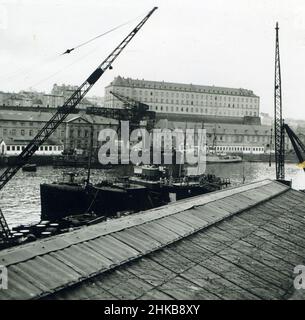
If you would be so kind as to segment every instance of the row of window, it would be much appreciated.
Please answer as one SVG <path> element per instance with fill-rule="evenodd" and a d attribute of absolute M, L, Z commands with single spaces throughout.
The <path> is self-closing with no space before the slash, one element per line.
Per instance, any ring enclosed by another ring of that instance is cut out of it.
<path fill-rule="evenodd" d="M 63 150 L 63 147 L 61 146 L 40 146 L 38 150 L 41 151 L 59 151 Z M 7 145 L 6 148 L 7 151 L 21 151 L 25 149 L 25 146 L 18 146 L 20 145 L 13 146 Z"/>
<path fill-rule="evenodd" d="M 143 99 L 133 98 L 136 100 L 138 100 L 145 103 L 151 103 L 149 104 L 156 103 L 162 103 L 180 105 L 204 106 L 215 107 L 224 107 L 242 109 L 258 109 L 259 105 L 247 104 L 232 103 L 222 102 L 205 102 L 201 101 L 201 103 L 197 102 L 198 101 L 180 100 L 182 101 L 176 100 L 162 99 L 161 97 L 160 101 L 158 98 L 154 99 L 150 98 L 150 99 L 145 98 Z M 123 105 L 117 100 L 113 103 L 117 103 L 116 104 L 117 109 Z"/>
<path fill-rule="evenodd" d="M 216 151 L 231 151 L 240 152 L 245 151 L 258 152 L 262 152 L 264 151 L 264 147 L 253 147 L 235 146 L 218 146 L 214 149 L 216 149 Z"/>
<path fill-rule="evenodd" d="M 268 143 L 270 139 L 270 136 L 268 135 L 264 136 L 260 135 L 243 135 L 245 136 L 239 135 L 226 135 L 222 136 L 218 136 L 215 138 L 219 141 L 226 141 L 231 142 L 229 141 L 240 142 L 264 142 Z"/>
<path fill-rule="evenodd" d="M 7 135 L 14 136 L 29 136 L 31 137 L 38 133 L 38 129 L 28 129 L 30 130 L 24 129 L 10 129 L 4 128 L 2 132 L 3 132 L 3 136 L 9 136 Z M 55 137 L 56 136 L 59 134 L 59 136 L 64 137 L 65 133 L 64 131 L 58 131 L 57 130 L 53 133 Z"/>
<path fill-rule="evenodd" d="M 247 111 L 233 110 L 222 110 L 203 108 L 191 108 L 185 107 L 187 108 L 181 107 L 177 107 L 170 106 L 172 107 L 166 106 L 152 106 L 151 105 L 150 110 L 154 111 L 169 112 L 185 112 L 206 114 L 213 115 L 219 115 L 240 116 L 257 116 L 258 112 L 254 111 L 250 111 L 246 110 Z"/>
<path fill-rule="evenodd" d="M 180 97 L 188 97 L 197 99 L 201 98 L 202 99 L 231 99 L 231 98 L 237 101 L 258 101 L 259 98 L 255 97 L 244 97 L 247 93 L 242 96 L 239 95 L 240 92 L 234 91 L 229 92 L 213 90 L 210 95 L 206 92 L 199 90 L 203 93 L 188 93 L 180 92 L 175 91 L 180 89 L 178 88 L 170 92 L 162 90 L 158 91 L 156 90 L 150 91 L 152 90 L 145 90 L 121 87 L 119 88 L 116 87 L 115 89 L 106 90 L 106 95 L 112 90 L 116 92 L 125 94 L 125 88 L 127 93 L 132 92 L 130 93 L 137 94 L 137 93 L 141 96 L 148 96 L 148 95 L 152 96 L 154 95 L 158 96 L 175 97 L 173 96 Z M 248 91 L 248 95 L 253 94 L 253 92 L 249 93 Z M 215 96 L 216 93 L 219 96 Z"/>

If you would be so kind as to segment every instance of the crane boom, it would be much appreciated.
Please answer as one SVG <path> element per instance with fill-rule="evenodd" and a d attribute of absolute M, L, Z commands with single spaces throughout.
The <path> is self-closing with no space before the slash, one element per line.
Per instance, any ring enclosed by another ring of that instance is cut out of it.
<path fill-rule="evenodd" d="M 289 124 L 284 124 L 284 128 L 286 131 L 289 138 L 291 142 L 295 152 L 298 158 L 299 164 L 298 166 L 304 170 L 305 172 L 305 156 L 304 158 L 305 152 L 305 146 L 303 142 L 300 139 L 288 125 Z"/>
<path fill-rule="evenodd" d="M 109 92 L 119 100 L 124 103 L 124 108 L 87 107 L 86 111 L 88 114 L 92 114 L 111 118 L 116 119 L 122 121 L 122 120 L 129 121 L 133 127 L 139 126 L 141 120 L 148 121 L 148 125 L 147 126 L 149 130 L 153 127 L 155 121 L 156 115 L 155 111 L 150 111 L 148 105 L 141 102 L 128 97 L 111 91 Z"/>
<path fill-rule="evenodd" d="M 142 20 L 107 57 L 87 79 L 84 83 L 80 85 L 57 111 L 52 117 L 25 148 L 18 156 L 14 165 L 6 169 L 0 176 L 0 190 L 4 187 L 17 172 L 32 156 L 38 149 L 50 136 L 71 112 L 75 109 L 78 104 L 97 81 L 108 68 L 111 68 L 112 64 L 122 51 L 132 39 L 145 23 L 157 8 L 158 7 L 154 7 Z M 1 211 L 0 214 L 0 233 L 7 235 L 7 224 Z"/>
<path fill-rule="evenodd" d="M 138 108 L 136 109 L 141 110 L 145 111 L 149 109 L 149 106 L 139 101 L 135 100 L 131 98 L 120 94 L 112 91 L 110 91 L 110 95 L 111 94 L 116 98 L 122 102 L 123 102 L 123 106 L 126 108 L 133 108 L 131 109 Z"/>

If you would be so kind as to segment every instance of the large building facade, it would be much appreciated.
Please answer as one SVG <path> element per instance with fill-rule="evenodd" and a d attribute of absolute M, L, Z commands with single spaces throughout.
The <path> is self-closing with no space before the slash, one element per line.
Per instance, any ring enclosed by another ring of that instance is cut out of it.
<path fill-rule="evenodd" d="M 209 86 L 164 82 L 131 79 L 118 76 L 105 88 L 105 107 L 116 108 L 122 108 L 122 103 L 113 96 L 110 91 L 116 92 L 147 104 L 150 106 L 150 110 L 155 111 L 158 115 L 163 114 L 184 116 L 187 115 L 204 119 L 210 117 L 229 118 L 259 117 L 259 110 L 260 98 L 251 91 L 252 90 Z"/>
<path fill-rule="evenodd" d="M 97 149 L 99 145 L 98 138 L 100 131 L 105 128 L 117 129 L 118 124 L 117 120 L 115 120 L 94 115 L 88 115 L 81 111 L 79 114 L 70 114 L 58 127 L 55 131 L 39 150 L 43 155 L 58 154 L 58 151 L 62 152 L 64 150 L 68 152 L 72 152 L 76 150 L 87 153 L 90 148 L 90 142 L 91 130 L 93 130 L 93 148 Z M 0 110 L 0 142 L 6 145 L 5 149 L 2 154 L 10 155 L 19 154 L 22 149 L 32 140 L 39 131 L 49 120 L 53 114 L 49 112 L 18 110 Z M 9 151 L 17 151 L 15 152 L 7 152 Z"/>
<path fill-rule="evenodd" d="M 164 129 L 205 128 L 207 133 L 207 143 L 208 147 L 212 147 L 218 152 L 252 154 L 268 153 L 273 152 L 274 146 L 274 137 L 271 138 L 272 121 L 262 125 L 260 117 L 260 98 L 251 90 L 239 88 L 232 88 L 175 83 L 160 81 L 151 81 L 134 79 L 117 76 L 105 89 L 104 106 L 110 108 L 122 108 L 122 103 L 109 92 L 116 92 L 147 104 L 151 110 L 156 112 L 157 116 L 156 128 Z M 291 142 L 286 138 L 285 145 L 286 150 L 292 150 Z"/>

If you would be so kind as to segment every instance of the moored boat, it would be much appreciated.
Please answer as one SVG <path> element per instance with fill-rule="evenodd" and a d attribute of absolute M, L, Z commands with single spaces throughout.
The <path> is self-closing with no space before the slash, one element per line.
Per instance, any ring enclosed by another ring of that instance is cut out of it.
<path fill-rule="evenodd" d="M 210 154 L 206 155 L 206 163 L 239 163 L 243 161 L 241 157 L 236 155 L 218 154 Z"/>
<path fill-rule="evenodd" d="M 74 181 L 74 176 L 70 173 L 70 181 L 57 183 L 45 184 L 40 184 L 41 204 L 41 219 L 54 221 L 72 215 L 86 214 L 87 213 L 106 216 L 112 216 L 120 212 L 126 211 L 135 212 L 148 209 L 163 204 L 160 200 L 152 198 L 148 189 L 144 186 L 133 183 L 127 179 L 106 180 L 94 185 L 85 181 L 79 182 Z"/>
<path fill-rule="evenodd" d="M 35 164 L 27 164 L 23 166 L 22 169 L 23 171 L 30 172 L 36 172 L 37 170 L 37 165 Z"/>

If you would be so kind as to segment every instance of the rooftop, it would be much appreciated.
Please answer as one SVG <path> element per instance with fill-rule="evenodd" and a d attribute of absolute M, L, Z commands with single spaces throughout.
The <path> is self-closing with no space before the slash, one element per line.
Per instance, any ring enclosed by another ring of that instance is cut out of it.
<path fill-rule="evenodd" d="M 259 97 L 254 94 L 252 90 L 245 89 L 241 88 L 231 88 L 225 87 L 209 86 L 190 84 L 175 83 L 171 82 L 157 81 L 151 81 L 142 79 L 142 80 L 137 79 L 125 78 L 120 76 L 116 76 L 110 85 L 119 86 L 136 87 L 143 88 L 160 89 L 176 90 L 193 92 L 202 93 L 219 94 L 252 97 Z"/>
<path fill-rule="evenodd" d="M 151 210 L 87 227 L 68 233 L 5 250 L 0 252 L 0 263 L 8 267 L 9 289 L 0 291 L 0 299 L 34 299 L 39 298 L 62 299 L 287 299 L 295 296 L 293 285 L 293 268 L 304 262 L 305 240 L 304 216 L 305 210 L 305 194 L 273 181 L 266 180 L 228 189 L 184 200 Z"/>
<path fill-rule="evenodd" d="M 46 122 L 50 120 L 54 113 L 48 112 L 34 111 L 12 110 L 8 110 L 4 109 L 0 111 L 0 121 L 18 121 L 25 122 L 23 121 L 36 122 Z M 91 123 L 112 124 L 116 124 L 119 122 L 116 120 L 95 115 L 88 115 L 84 114 L 80 117 Z M 73 114 L 69 114 L 63 122 L 69 122 L 74 120 L 80 116 Z"/>

